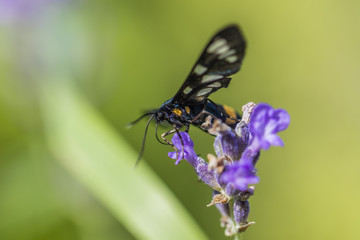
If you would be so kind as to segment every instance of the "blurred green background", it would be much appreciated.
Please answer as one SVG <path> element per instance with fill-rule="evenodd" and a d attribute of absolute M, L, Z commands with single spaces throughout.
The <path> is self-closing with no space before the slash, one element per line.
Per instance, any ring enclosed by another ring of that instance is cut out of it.
<path fill-rule="evenodd" d="M 240 110 L 242 105 L 250 101 L 271 103 L 274 107 L 287 109 L 292 119 L 289 129 L 281 134 L 286 148 L 273 148 L 263 154 L 257 166 L 261 181 L 257 186 L 255 194 L 250 200 L 251 210 L 249 220 L 257 222 L 244 233 L 243 239 L 360 239 L 359 147 L 360 57 L 360 2 L 323 0 L 311 1 L 234 1 L 184 1 L 136 0 L 130 1 L 0 0 L 0 239 L 28 240 L 49 239 L 225 239 L 216 207 L 206 208 L 211 199 L 211 190 L 199 182 L 190 166 L 185 162 L 177 166 L 167 156 L 169 147 L 158 144 L 154 136 L 154 126 L 150 127 L 143 161 L 137 169 L 133 170 L 145 127 L 145 120 L 129 130 L 124 126 L 146 110 L 158 107 L 175 93 L 182 83 L 208 40 L 217 30 L 229 23 L 239 23 L 249 44 L 241 71 L 235 75 L 229 88 L 221 90 L 210 98 L 216 102 L 229 104 Z M 195 143 L 195 150 L 205 156 L 212 151 L 212 137 L 192 127 L 190 133 Z"/>

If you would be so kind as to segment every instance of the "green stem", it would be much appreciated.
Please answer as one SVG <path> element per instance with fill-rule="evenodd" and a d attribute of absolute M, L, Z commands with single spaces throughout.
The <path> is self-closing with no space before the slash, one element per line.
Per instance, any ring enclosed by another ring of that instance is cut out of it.
<path fill-rule="evenodd" d="M 234 236 L 234 240 L 244 240 L 244 237 L 242 233 L 236 233 Z"/>

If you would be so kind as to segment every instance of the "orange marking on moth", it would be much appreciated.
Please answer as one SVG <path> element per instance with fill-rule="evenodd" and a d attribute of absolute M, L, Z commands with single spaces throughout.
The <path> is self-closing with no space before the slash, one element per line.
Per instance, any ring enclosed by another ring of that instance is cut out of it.
<path fill-rule="evenodd" d="M 175 108 L 175 109 L 171 111 L 178 116 L 182 116 L 182 113 L 180 109 Z"/>
<path fill-rule="evenodd" d="M 230 125 L 236 123 L 237 116 L 235 110 L 233 108 L 226 105 L 222 105 L 222 106 L 227 114 L 231 117 L 226 119 L 226 124 Z"/>

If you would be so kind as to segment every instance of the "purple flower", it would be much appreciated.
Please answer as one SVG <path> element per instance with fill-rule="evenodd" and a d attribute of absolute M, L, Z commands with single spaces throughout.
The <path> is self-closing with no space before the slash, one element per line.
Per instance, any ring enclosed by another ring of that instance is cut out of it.
<path fill-rule="evenodd" d="M 289 115 L 284 109 L 273 109 L 270 105 L 262 103 L 256 106 L 254 103 L 249 103 L 243 106 L 243 120 L 233 129 L 216 118 L 208 129 L 209 133 L 216 135 L 214 146 L 217 157 L 208 153 L 209 164 L 195 154 L 194 145 L 188 133 L 185 132 L 175 133 L 172 139 L 173 144 L 180 151 L 176 152 L 169 152 L 168 156 L 176 160 L 177 165 L 181 159 L 186 159 L 194 168 L 196 173 L 200 179 L 214 190 L 213 201 L 207 206 L 216 205 L 222 215 L 222 225 L 225 229 L 225 236 L 231 236 L 246 230 L 246 229 L 255 222 L 247 222 L 250 208 L 248 200 L 254 193 L 255 186 L 251 186 L 259 182 L 255 166 L 260 156 L 261 150 L 266 150 L 271 146 L 284 146 L 283 142 L 277 133 L 286 129 L 291 121 Z M 229 206 L 229 200 L 234 198 L 234 206 Z M 234 214 L 229 214 L 230 210 Z"/>
<path fill-rule="evenodd" d="M 234 208 L 233 206 L 234 214 L 234 219 L 236 223 L 241 224 L 246 224 L 247 222 L 247 220 L 250 210 L 249 202 L 247 200 L 243 201 L 241 199 L 237 198 L 234 202 Z"/>
<path fill-rule="evenodd" d="M 249 124 L 250 132 L 250 140 L 249 144 L 243 152 L 239 160 L 226 166 L 220 177 L 221 183 L 226 186 L 227 192 L 230 194 L 234 194 L 234 189 L 240 191 L 244 191 L 248 189 L 248 185 L 259 183 L 259 179 L 256 175 L 255 165 L 260 155 L 260 150 L 263 149 L 267 150 L 271 145 L 276 146 L 283 146 L 283 143 L 280 137 L 275 134 L 280 131 L 284 130 L 288 127 L 290 120 L 288 113 L 282 109 L 273 109 L 270 105 L 262 103 L 256 106 L 254 111 L 251 116 Z M 238 148 L 243 149 L 243 145 L 238 143 L 238 147 L 233 147 L 233 155 L 238 153 L 234 150 Z M 247 128 L 242 127 L 242 131 L 236 131 L 243 134 Z M 222 144 L 222 148 L 224 149 L 225 144 Z M 242 124 L 243 123 L 239 123 L 238 126 Z"/>
<path fill-rule="evenodd" d="M 176 133 L 173 135 L 172 142 L 174 145 L 180 152 L 169 152 L 168 155 L 171 158 L 176 160 L 175 164 L 177 164 L 183 159 L 187 160 L 194 168 L 198 165 L 198 157 L 194 150 L 194 145 L 188 133 L 184 132 L 180 132 L 178 133 L 180 134 Z M 180 137 L 181 134 L 181 139 Z"/>
<path fill-rule="evenodd" d="M 224 155 L 228 157 L 233 161 L 235 161 L 239 159 L 244 149 L 247 145 L 247 144 L 246 140 L 245 142 L 230 129 L 228 129 L 230 130 L 223 133 L 224 134 L 218 135 L 215 139 L 214 146 L 217 156 L 224 156 Z"/>
<path fill-rule="evenodd" d="M 290 117 L 288 113 L 283 109 L 273 109 L 269 104 L 262 103 L 257 105 L 252 115 L 249 123 L 251 136 L 250 141 L 251 148 L 255 151 L 259 151 L 261 149 L 267 150 L 271 146 L 284 146 L 283 142 L 280 137 L 275 134 L 279 132 L 285 130 L 288 126 L 290 122 Z"/>
<path fill-rule="evenodd" d="M 248 189 L 248 185 L 253 184 L 259 183 L 259 179 L 256 175 L 256 170 L 253 165 L 251 161 L 244 162 L 240 161 L 236 161 L 231 164 L 227 165 L 224 170 L 220 177 L 221 182 L 231 186 L 232 187 L 240 191 L 245 191 Z"/>

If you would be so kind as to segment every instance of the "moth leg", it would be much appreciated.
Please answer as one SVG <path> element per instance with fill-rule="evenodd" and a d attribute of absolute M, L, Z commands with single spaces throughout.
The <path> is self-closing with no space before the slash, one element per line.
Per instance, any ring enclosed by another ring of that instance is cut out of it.
<path fill-rule="evenodd" d="M 190 124 L 186 125 L 185 133 L 186 131 L 188 133 L 189 132 Z"/>
<path fill-rule="evenodd" d="M 166 142 L 162 142 L 159 138 L 157 133 L 158 133 L 157 129 L 158 131 L 158 123 L 156 123 L 155 134 L 156 138 L 158 142 L 164 145 L 170 145 Z"/>
<path fill-rule="evenodd" d="M 204 109 L 190 122 L 192 123 L 199 119 L 199 118 L 205 114 L 207 114 L 207 116 L 205 120 L 200 126 L 201 129 L 213 135 L 213 134 L 207 131 L 212 127 L 212 123 L 215 118 L 216 120 L 216 118 L 212 113 L 208 112 Z"/>
<path fill-rule="evenodd" d="M 179 151 L 171 141 L 165 138 L 165 137 L 174 133 L 178 134 L 179 137 L 181 141 L 182 147 L 182 152 L 184 152 L 184 144 L 181 134 L 179 133 L 179 129 L 175 127 L 173 128 L 175 129 L 172 129 L 165 133 L 161 134 L 161 138 L 168 144 L 173 147 L 176 153 L 176 158 L 180 157 L 179 156 Z M 187 130 L 189 127 L 190 126 L 187 126 Z"/>
<path fill-rule="evenodd" d="M 175 128 L 176 132 L 178 135 L 180 139 L 182 147 L 181 152 L 184 153 L 184 143 L 181 135 L 178 130 L 178 129 Z M 178 157 L 178 150 L 176 153 L 176 157 L 178 160 L 179 155 Z M 187 127 L 188 129 L 188 126 Z"/>
<path fill-rule="evenodd" d="M 175 129 L 172 129 L 167 132 L 161 134 L 161 138 L 168 144 L 173 147 L 176 152 L 178 153 L 178 150 L 171 141 L 165 138 L 165 137 L 174 133 L 178 131 L 177 128 L 173 128 Z"/>
<path fill-rule="evenodd" d="M 205 112 L 206 104 L 204 104 L 204 106 L 200 113 L 192 119 L 190 123 L 192 123 L 198 120 L 206 111 Z"/>

